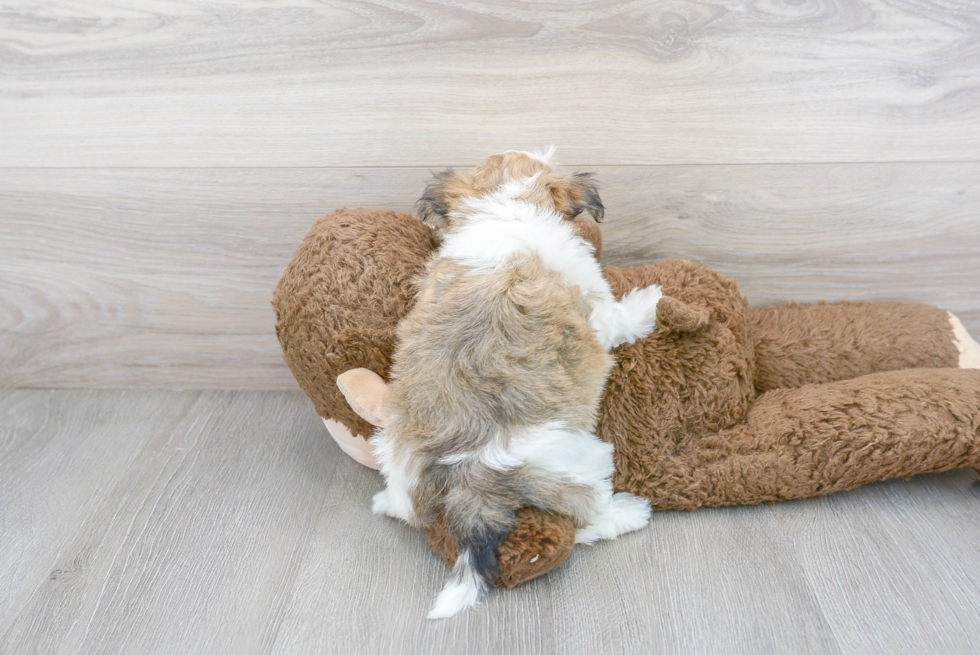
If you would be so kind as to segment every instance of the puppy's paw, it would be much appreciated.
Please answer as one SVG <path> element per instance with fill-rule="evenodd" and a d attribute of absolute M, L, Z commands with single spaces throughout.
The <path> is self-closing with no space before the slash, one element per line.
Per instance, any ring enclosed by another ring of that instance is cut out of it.
<path fill-rule="evenodd" d="M 377 515 L 393 516 L 389 497 L 388 490 L 384 490 L 374 495 L 372 501 L 372 512 Z"/>
<path fill-rule="evenodd" d="M 646 526 L 650 521 L 652 514 L 652 510 L 649 500 L 643 497 L 626 492 L 614 493 L 611 505 L 611 513 L 618 535 L 637 530 Z"/>
<path fill-rule="evenodd" d="M 632 290 L 623 296 L 620 302 L 629 321 L 633 340 L 641 339 L 647 336 L 657 328 L 657 306 L 663 296 L 660 286 L 655 285 L 645 287 Z"/>
<path fill-rule="evenodd" d="M 622 492 L 613 495 L 611 501 L 605 510 L 593 519 L 592 523 L 586 527 L 576 531 L 576 543 L 591 544 L 599 540 L 608 539 L 613 539 L 625 533 L 637 530 L 647 525 L 650 519 L 652 511 L 648 500 L 630 493 Z"/>
<path fill-rule="evenodd" d="M 401 520 L 410 524 L 414 521 L 414 511 L 410 500 L 407 495 L 401 494 L 391 488 L 388 488 L 374 495 L 372 502 L 372 512 L 378 515 L 382 515 Z"/>

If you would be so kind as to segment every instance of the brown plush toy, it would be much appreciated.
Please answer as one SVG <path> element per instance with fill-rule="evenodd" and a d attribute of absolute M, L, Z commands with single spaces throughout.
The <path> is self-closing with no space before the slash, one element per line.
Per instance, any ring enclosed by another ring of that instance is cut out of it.
<path fill-rule="evenodd" d="M 697 263 L 677 260 L 626 268 L 607 267 L 604 272 L 617 296 L 637 287 L 659 284 L 665 294 L 658 307 L 658 328 L 646 339 L 614 350 L 617 361 L 606 388 L 597 429 L 598 437 L 615 444 L 614 489 L 644 495 L 657 510 L 760 503 L 826 494 L 885 479 L 965 467 L 980 468 L 980 347 L 952 314 L 936 307 L 909 303 L 784 304 L 763 309 L 749 308 L 734 282 Z M 384 401 L 397 321 L 413 306 L 412 282 L 437 244 L 437 233 L 411 215 L 382 210 L 344 209 L 316 222 L 287 268 L 274 294 L 278 334 L 287 364 L 342 448 L 363 464 L 373 464 L 366 438 L 387 420 Z M 557 567 L 572 550 L 575 529 L 569 519 L 532 508 L 519 509 L 517 526 L 498 548 L 499 584 L 510 588 Z M 456 551 L 444 523 L 438 521 L 425 530 L 433 548 L 452 565 Z M 576 218 L 598 248 L 601 236 L 590 218 Z"/>

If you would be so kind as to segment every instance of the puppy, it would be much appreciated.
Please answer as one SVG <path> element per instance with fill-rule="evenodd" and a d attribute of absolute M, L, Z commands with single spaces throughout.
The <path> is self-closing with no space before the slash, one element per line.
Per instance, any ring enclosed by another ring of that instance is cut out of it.
<path fill-rule="evenodd" d="M 590 174 L 563 175 L 550 165 L 553 149 L 544 155 L 510 151 L 487 158 L 469 173 L 447 171 L 436 176 L 419 202 L 420 217 L 444 219 L 443 240 L 418 283 L 417 303 L 399 325 L 391 373 L 390 423 L 371 438 L 387 487 L 373 498 L 373 511 L 425 527 L 442 511 L 459 551 L 452 575 L 428 616 L 439 619 L 477 605 L 497 571 L 495 548 L 515 524 L 514 510 L 527 505 L 569 516 L 577 527 L 576 542 L 588 544 L 643 527 L 650 520 L 650 505 L 643 497 L 612 492 L 613 446 L 593 435 L 597 410 L 613 360 L 609 349 L 647 336 L 654 328 L 659 286 L 633 290 L 617 303 L 590 246 L 577 232 L 573 219 L 584 211 L 601 220 L 604 209 Z"/>

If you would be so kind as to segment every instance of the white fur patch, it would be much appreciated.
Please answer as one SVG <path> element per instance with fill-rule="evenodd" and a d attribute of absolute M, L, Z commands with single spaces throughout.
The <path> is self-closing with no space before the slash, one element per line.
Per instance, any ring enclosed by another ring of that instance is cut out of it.
<path fill-rule="evenodd" d="M 959 368 L 980 368 L 980 345 L 970 335 L 957 317 L 951 313 L 947 312 L 949 316 L 953 331 L 953 340 L 956 347 L 959 352 L 959 359 L 958 364 Z"/>
<path fill-rule="evenodd" d="M 510 263 L 515 257 L 537 255 L 547 267 L 559 273 L 569 287 L 577 285 L 584 295 L 594 296 L 596 301 L 612 301 L 612 294 L 595 257 L 593 246 L 578 236 L 558 212 L 512 197 L 519 194 L 524 182 L 506 184 L 499 191 L 466 201 L 467 212 L 464 225 L 445 236 L 438 256 L 450 258 L 478 272 L 493 272 Z"/>
<path fill-rule="evenodd" d="M 619 302 L 606 302 L 595 306 L 589 318 L 590 325 L 596 332 L 596 336 L 607 350 L 624 343 L 632 343 L 649 335 L 656 327 L 656 307 L 662 297 L 661 288 L 655 284 L 642 288 L 634 289 L 623 296 Z"/>
<path fill-rule="evenodd" d="M 651 517 L 652 512 L 649 501 L 645 498 L 624 492 L 613 495 L 605 509 L 596 516 L 589 525 L 576 531 L 575 543 L 591 544 L 598 540 L 613 539 L 625 533 L 637 530 L 647 525 Z"/>
<path fill-rule="evenodd" d="M 527 430 L 525 434 L 515 437 L 511 443 L 510 454 L 517 460 L 534 466 L 575 483 L 600 489 L 611 488 L 610 478 L 614 471 L 613 454 L 615 448 L 587 431 L 567 428 L 564 423 L 557 421 L 536 426 Z"/>
<path fill-rule="evenodd" d="M 438 596 L 433 607 L 428 615 L 428 619 L 437 619 L 452 616 L 465 609 L 476 607 L 486 591 L 486 584 L 470 564 L 470 552 L 464 549 L 459 555 L 454 566 L 452 576 Z"/>
<path fill-rule="evenodd" d="M 413 468 L 410 447 L 403 445 L 400 452 L 396 453 L 394 440 L 389 438 L 384 428 L 378 428 L 370 440 L 375 458 L 386 481 L 386 489 L 376 494 L 372 502 L 372 511 L 376 514 L 386 515 L 410 523 L 414 521 L 415 515 L 410 494 L 418 479 L 418 472 Z"/>
<path fill-rule="evenodd" d="M 494 441 L 475 451 L 453 455 L 442 456 L 438 461 L 439 464 L 448 465 L 456 465 L 468 462 L 476 461 L 491 469 L 499 471 L 506 471 L 521 466 L 523 462 L 506 449 L 502 447 L 498 441 Z"/>
<path fill-rule="evenodd" d="M 494 470 L 505 471 L 529 464 L 574 483 L 598 488 L 605 486 L 614 470 L 612 445 L 585 431 L 570 429 L 560 420 L 528 428 L 520 431 L 511 438 L 509 448 L 505 448 L 496 440 L 480 449 L 466 453 L 444 456 L 438 462 L 445 465 L 456 465 L 468 462 L 478 462 Z"/>

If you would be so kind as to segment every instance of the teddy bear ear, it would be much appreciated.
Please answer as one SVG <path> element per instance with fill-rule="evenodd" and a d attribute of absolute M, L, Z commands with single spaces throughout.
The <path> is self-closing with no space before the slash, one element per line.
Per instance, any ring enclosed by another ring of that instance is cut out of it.
<path fill-rule="evenodd" d="M 710 321 L 710 312 L 707 307 L 689 304 L 672 297 L 664 296 L 657 304 L 657 325 L 660 330 L 677 333 L 693 333 L 707 326 Z"/>

